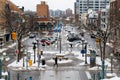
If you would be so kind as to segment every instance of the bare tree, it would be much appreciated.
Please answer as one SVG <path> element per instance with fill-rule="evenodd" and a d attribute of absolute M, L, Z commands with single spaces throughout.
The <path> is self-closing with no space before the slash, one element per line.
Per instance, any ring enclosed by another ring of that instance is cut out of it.
<path fill-rule="evenodd" d="M 23 35 L 27 34 L 25 33 L 29 31 L 27 27 L 27 25 L 30 23 L 26 22 L 29 20 L 27 20 L 25 15 L 24 14 L 20 14 L 16 11 L 12 12 L 11 8 L 10 8 L 9 4 L 5 4 L 5 6 L 2 12 L 1 16 L 5 21 L 2 23 L 0 25 L 4 26 L 7 30 L 5 31 L 9 31 L 11 35 L 12 32 L 16 32 L 17 35 L 16 40 L 18 43 L 18 52 L 19 52 L 17 61 L 19 61 L 22 56 L 21 49 L 21 43 L 22 39 L 24 36 Z"/>

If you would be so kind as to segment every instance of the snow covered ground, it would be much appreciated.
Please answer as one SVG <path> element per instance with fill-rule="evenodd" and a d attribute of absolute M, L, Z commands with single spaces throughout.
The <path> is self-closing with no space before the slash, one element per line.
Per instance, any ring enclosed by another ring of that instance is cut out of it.
<path fill-rule="evenodd" d="M 45 70 L 44 66 L 45 67 L 47 67 L 47 65 L 42 65 L 41 63 L 39 69 L 38 66 L 38 60 L 37 62 L 38 58 L 36 55 L 36 63 L 33 63 L 32 66 L 29 66 L 29 65 L 26 61 L 26 59 L 28 58 L 24 57 L 24 61 L 23 60 L 23 57 L 19 62 L 15 61 L 7 66 L 13 68 L 17 70 L 21 70 L 24 69 L 25 71 L 26 68 L 30 70 L 38 69 L 43 70 Z M 81 60 L 85 61 L 85 56 L 84 58 L 80 52 L 72 51 L 72 53 L 71 54 L 77 55 L 76 59 L 77 58 Z M 109 79 L 102 79 L 105 80 L 120 80 L 119 76 L 118 78 L 114 73 L 114 75 L 110 73 L 106 74 L 109 76 L 115 76 L 113 78 Z M 105 62 L 106 67 L 107 65 L 107 69 L 110 69 L 111 68 L 111 64 L 109 59 L 106 59 Z M 101 65 L 102 65 L 101 59 L 98 55 L 96 58 L 96 64 Z M 12 45 L 8 46 L 8 48 L 4 48 L 0 50 L 0 52 L 2 52 L 6 50 L 11 47 L 15 46 L 17 44 L 15 43 Z M 61 60 L 63 61 L 60 61 L 57 63 L 64 64 L 72 61 L 70 60 Z M 54 52 L 56 51 L 45 51 L 45 53 L 52 54 L 58 53 L 59 51 Z M 88 70 L 98 70 L 98 67 L 99 66 L 94 66 L 96 67 L 88 68 Z M 33 62 L 34 58 L 34 54 L 31 54 L 31 59 Z M 87 61 L 89 65 L 90 63 L 90 57 L 87 57 Z M 88 48 L 87 52 L 88 50 L 87 54 L 90 54 L 89 49 L 91 49 L 89 46 Z M 86 65 L 84 61 L 83 63 L 79 63 L 79 65 Z M 69 52 L 67 51 L 65 52 L 63 53 L 65 54 L 69 54 Z M 53 63 L 54 61 L 53 60 L 49 60 L 49 62 Z M 24 62 L 25 66 L 24 68 L 23 66 L 23 62 Z M 31 53 L 33 53 L 33 50 L 30 50 Z M 44 59 L 44 56 L 42 56 L 42 59 Z M 100 67 L 99 67 L 100 70 L 102 68 Z M 0 79 L 0 80 L 4 80 L 5 79 Z M 26 65 L 28 65 L 28 66 L 27 68 Z"/>

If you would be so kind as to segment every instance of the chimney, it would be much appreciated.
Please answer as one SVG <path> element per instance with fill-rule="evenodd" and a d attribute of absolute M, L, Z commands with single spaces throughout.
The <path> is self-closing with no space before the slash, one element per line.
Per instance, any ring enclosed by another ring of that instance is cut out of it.
<path fill-rule="evenodd" d="M 41 1 L 41 4 L 45 5 L 45 1 Z"/>

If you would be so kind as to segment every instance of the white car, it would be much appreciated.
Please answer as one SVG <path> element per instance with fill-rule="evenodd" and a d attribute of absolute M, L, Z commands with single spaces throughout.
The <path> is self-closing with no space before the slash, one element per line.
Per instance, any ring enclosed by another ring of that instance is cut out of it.
<path fill-rule="evenodd" d="M 29 38 L 35 38 L 35 34 L 32 34 L 32 32 L 29 36 Z"/>

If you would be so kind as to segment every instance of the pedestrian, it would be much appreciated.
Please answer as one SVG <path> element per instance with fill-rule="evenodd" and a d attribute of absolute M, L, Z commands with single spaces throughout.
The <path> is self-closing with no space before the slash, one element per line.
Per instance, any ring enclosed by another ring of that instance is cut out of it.
<path fill-rule="evenodd" d="M 73 46 L 74 45 L 70 44 L 70 47 L 73 48 Z"/>
<path fill-rule="evenodd" d="M 57 66 L 58 68 L 58 60 L 57 55 L 54 60 L 55 62 L 54 66 Z"/>

